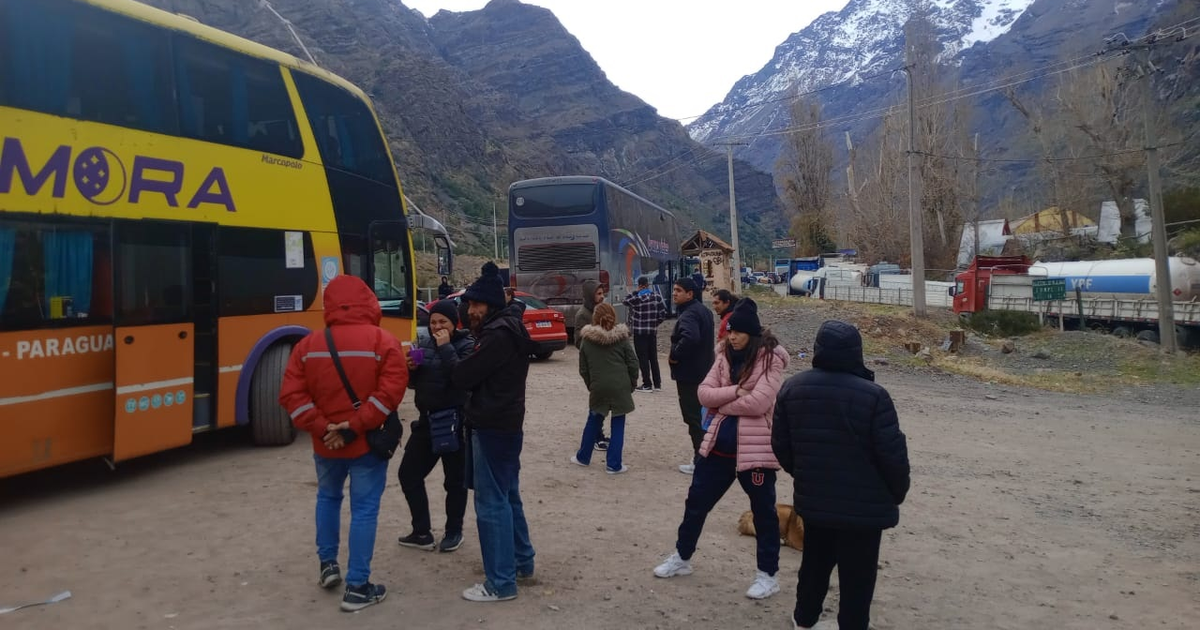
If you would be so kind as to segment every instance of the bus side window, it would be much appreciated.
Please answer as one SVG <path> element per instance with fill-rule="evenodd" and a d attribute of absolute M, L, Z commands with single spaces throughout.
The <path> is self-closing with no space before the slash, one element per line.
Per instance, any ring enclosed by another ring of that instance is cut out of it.
<path fill-rule="evenodd" d="M 20 223 L 0 228 L 0 330 L 103 323 L 111 321 L 110 251 L 107 230 L 87 226 L 41 223 Z"/>
<path fill-rule="evenodd" d="M 334 168 L 357 174 L 391 186 L 395 186 L 395 176 L 374 117 L 366 104 L 342 88 L 306 73 L 293 71 L 292 75 L 313 130 L 324 165 L 328 168 Z"/>
<path fill-rule="evenodd" d="M 218 281 L 221 316 L 267 314 L 275 312 L 275 296 L 302 296 L 302 309 L 311 308 L 317 298 L 319 280 L 311 234 L 302 231 L 302 243 L 303 267 L 288 267 L 285 234 L 284 230 L 221 226 L 218 230 Z"/>
<path fill-rule="evenodd" d="M 117 223 L 116 282 L 117 325 L 126 326 L 183 322 L 191 319 L 192 292 L 184 287 L 192 287 L 190 228 L 184 224 L 129 223 Z"/>
<path fill-rule="evenodd" d="M 51 114 L 163 133 L 174 133 L 177 128 L 168 61 L 167 34 L 130 20 L 121 19 L 83 4 L 61 0 L 39 0 L 35 2 L 2 2 L 0 8 L 0 104 Z"/>
<path fill-rule="evenodd" d="M 281 69 L 276 65 L 248 57 L 182 35 L 176 37 L 175 73 L 179 97 L 180 117 L 183 134 L 192 138 L 296 158 L 304 156 L 293 107 L 282 78 Z"/>

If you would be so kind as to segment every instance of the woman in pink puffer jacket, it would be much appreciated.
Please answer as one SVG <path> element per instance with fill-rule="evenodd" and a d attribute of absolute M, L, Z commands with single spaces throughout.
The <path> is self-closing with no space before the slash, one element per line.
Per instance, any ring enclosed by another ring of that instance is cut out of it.
<path fill-rule="evenodd" d="M 782 383 L 782 373 L 788 362 L 788 354 L 771 333 L 762 328 L 754 301 L 746 297 L 735 305 L 727 323 L 728 335 L 718 344 L 716 361 L 699 388 L 700 401 L 709 411 L 711 419 L 699 451 L 699 456 L 686 501 L 684 518 L 679 528 L 675 551 L 655 569 L 655 576 L 665 578 L 692 573 L 691 559 L 707 516 L 736 479 L 751 500 L 757 539 L 757 571 L 755 580 L 746 593 L 751 599 L 764 599 L 780 591 L 777 578 L 780 542 L 775 500 L 776 471 L 780 468 L 771 448 L 771 425 L 776 398 Z"/>

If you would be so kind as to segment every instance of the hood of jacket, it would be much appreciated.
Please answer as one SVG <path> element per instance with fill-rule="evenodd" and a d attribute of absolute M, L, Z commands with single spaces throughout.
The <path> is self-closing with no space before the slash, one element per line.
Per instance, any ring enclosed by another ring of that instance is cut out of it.
<path fill-rule="evenodd" d="M 839 321 L 831 320 L 823 323 L 816 336 L 812 363 L 813 367 L 827 371 L 849 373 L 868 380 L 874 381 L 874 372 L 866 368 L 863 357 L 862 339 L 860 333 L 853 325 Z"/>
<path fill-rule="evenodd" d="M 327 326 L 358 324 L 366 324 L 378 326 L 381 320 L 381 308 L 376 296 L 363 280 L 354 276 L 338 275 L 325 288 L 323 297 L 324 321 Z"/>
<path fill-rule="evenodd" d="M 612 330 L 605 330 L 602 326 L 591 325 L 585 326 L 580 333 L 585 340 L 601 345 L 610 346 L 630 339 L 630 333 L 628 327 L 624 324 L 617 324 Z"/>
<path fill-rule="evenodd" d="M 594 299 L 596 290 L 600 286 L 598 282 L 594 280 L 585 280 L 582 285 L 583 295 L 583 308 L 588 311 L 593 311 L 596 304 Z"/>

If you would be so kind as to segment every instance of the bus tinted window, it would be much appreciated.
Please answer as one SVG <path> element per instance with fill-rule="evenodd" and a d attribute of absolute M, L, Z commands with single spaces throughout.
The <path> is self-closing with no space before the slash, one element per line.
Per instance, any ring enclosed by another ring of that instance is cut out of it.
<path fill-rule="evenodd" d="M 598 186 L 591 184 L 574 184 L 568 185 L 534 186 L 511 191 L 510 210 L 519 216 L 533 218 L 578 216 L 590 214 L 594 211 Z"/>
<path fill-rule="evenodd" d="M 191 319 L 192 288 L 190 227 L 186 224 L 129 222 L 117 224 L 116 312 L 118 325 L 127 326 L 183 322 Z"/>
<path fill-rule="evenodd" d="M 102 227 L 37 222 L 0 224 L 0 330 L 43 327 L 49 325 L 76 325 L 111 322 L 112 311 L 111 290 L 111 260 L 108 232 Z"/>
<path fill-rule="evenodd" d="M 231 52 L 209 44 L 181 36 L 176 39 L 176 58 L 175 69 L 183 136 L 297 158 L 303 155 L 303 147 L 298 135 L 295 114 L 278 66 Z"/>
<path fill-rule="evenodd" d="M 0 8 L 0 104 L 56 115 L 162 133 L 175 133 L 177 127 L 169 71 L 169 49 L 165 32 L 72 2 L 42 0 L 38 2 L 2 2 Z"/>
<path fill-rule="evenodd" d="M 221 316 L 275 313 L 275 296 L 302 295 L 304 308 L 308 308 L 316 298 L 318 290 L 318 279 L 311 235 L 306 232 L 302 233 L 303 267 L 287 267 L 286 231 L 281 230 L 221 227 L 218 232 L 219 259 L 218 266 L 218 280 Z"/>
<path fill-rule="evenodd" d="M 373 115 L 365 103 L 346 90 L 313 76 L 300 72 L 292 72 L 293 77 L 312 127 L 324 165 L 366 177 L 375 181 L 395 186 L 395 179 L 387 148 L 383 142 L 381 133 Z"/>

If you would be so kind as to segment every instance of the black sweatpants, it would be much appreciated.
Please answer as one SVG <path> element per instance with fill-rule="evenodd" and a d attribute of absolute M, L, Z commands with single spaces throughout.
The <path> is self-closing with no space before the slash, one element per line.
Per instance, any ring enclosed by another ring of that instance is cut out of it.
<path fill-rule="evenodd" d="M 684 517 L 679 527 L 676 549 L 682 559 L 689 561 L 695 551 L 707 516 L 731 486 L 736 479 L 749 498 L 756 530 L 757 552 L 757 569 L 773 576 L 778 570 L 780 548 L 779 523 L 775 506 L 776 500 L 775 487 L 777 474 L 775 470 L 755 469 L 737 472 L 735 457 L 711 456 L 698 458 L 686 501 Z"/>
<path fill-rule="evenodd" d="M 839 575 L 840 601 L 837 619 L 840 630 L 868 630 L 869 614 L 875 585 L 882 530 L 845 530 L 810 526 L 805 523 L 803 558 L 798 578 L 797 601 L 794 613 L 794 622 L 803 627 L 812 627 L 818 622 L 829 586 L 832 570 L 836 565 Z"/>
<path fill-rule="evenodd" d="M 413 533 L 431 533 L 431 519 L 425 480 L 440 459 L 444 473 L 445 505 L 446 515 L 445 532 L 462 534 L 463 522 L 467 501 L 467 490 L 464 483 L 466 466 L 465 446 L 460 435 L 460 448 L 456 452 L 437 454 L 433 453 L 427 420 L 423 420 L 423 427 L 414 423 L 398 471 L 399 481 L 411 514 Z"/>
<path fill-rule="evenodd" d="M 676 383 L 681 414 L 686 425 L 693 447 L 694 454 L 698 452 L 705 433 L 701 426 L 701 411 L 702 407 L 698 398 L 698 391 L 699 383 L 686 383 L 677 381 Z"/>
<path fill-rule="evenodd" d="M 661 389 L 662 383 L 659 365 L 656 333 L 635 333 L 633 337 L 635 350 L 639 363 L 643 386 Z"/>

